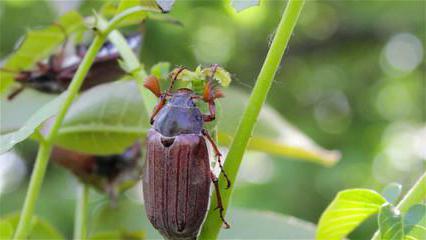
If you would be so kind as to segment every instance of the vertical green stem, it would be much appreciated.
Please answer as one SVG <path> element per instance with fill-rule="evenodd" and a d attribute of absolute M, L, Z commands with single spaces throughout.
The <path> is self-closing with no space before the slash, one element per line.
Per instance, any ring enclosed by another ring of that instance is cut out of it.
<path fill-rule="evenodd" d="M 147 75 L 147 74 L 140 62 L 138 58 L 132 50 L 128 44 L 126 40 L 120 32 L 114 29 L 108 36 L 109 39 L 114 45 L 118 50 L 127 67 L 131 72 L 132 76 L 134 77 L 138 85 L 144 104 L 146 110 L 149 116 L 157 101 L 156 97 L 152 94 L 147 89 L 143 87 L 143 82 Z M 103 19 L 99 17 L 98 20 L 98 24 L 101 28 L 105 28 L 108 23 Z"/>
<path fill-rule="evenodd" d="M 52 149 L 53 141 L 57 134 L 65 116 L 74 99 L 78 93 L 81 86 L 89 70 L 95 59 L 98 52 L 105 41 L 108 34 L 116 28 L 120 23 L 122 21 L 131 15 L 141 13 L 145 11 L 153 11 L 152 9 L 143 7 L 133 7 L 122 12 L 113 18 L 96 36 L 81 63 L 68 88 L 66 97 L 60 109 L 50 130 L 45 139 L 41 142 L 34 169 L 30 182 L 20 219 L 13 239 L 26 239 L 29 233 L 30 222 L 33 214 L 35 205 L 40 191 L 48 161 Z M 158 12 L 157 10 L 153 12 Z"/>
<path fill-rule="evenodd" d="M 423 173 L 423 174 L 417 181 L 413 186 L 407 193 L 399 203 L 396 207 L 402 212 L 407 212 L 411 206 L 426 200 L 426 172 Z"/>
<path fill-rule="evenodd" d="M 78 192 L 76 208 L 75 216 L 74 231 L 74 239 L 77 240 L 83 240 L 87 239 L 88 212 L 89 198 L 90 189 L 88 185 L 86 184 L 81 184 L 79 187 Z"/>
<path fill-rule="evenodd" d="M 416 204 L 421 202 L 426 201 L 426 172 L 423 173 L 423 174 L 412 187 L 398 204 L 397 207 L 401 213 L 406 213 L 409 209 L 412 206 Z M 379 240 L 380 236 L 379 231 L 376 231 L 376 232 L 373 237 L 372 240 Z"/>
<path fill-rule="evenodd" d="M 304 0 L 289 0 L 286 8 L 283 14 L 272 43 L 260 72 L 244 113 L 241 119 L 228 153 L 225 164 L 225 168 L 234 186 L 240 164 L 260 111 L 266 99 L 267 95 L 288 43 L 301 11 L 304 4 Z M 215 209 L 217 202 L 213 196 L 211 203 L 209 212 L 201 233 L 200 239 L 216 239 L 222 224 L 218 213 Z M 232 189 L 225 189 L 223 176 L 219 182 L 222 195 L 222 198 L 225 209 L 228 207 Z"/>
<path fill-rule="evenodd" d="M 40 143 L 40 147 L 37 156 L 34 169 L 31 178 L 20 219 L 13 239 L 26 239 L 29 233 L 30 222 L 33 214 L 35 205 L 39 194 L 44 177 L 47 164 L 51 153 L 53 140 L 56 136 L 68 109 L 72 103 L 80 88 L 86 75 L 92 64 L 98 52 L 105 40 L 105 35 L 97 35 L 74 76 L 70 85 L 67 91 L 67 95 L 53 124 L 45 140 Z"/>

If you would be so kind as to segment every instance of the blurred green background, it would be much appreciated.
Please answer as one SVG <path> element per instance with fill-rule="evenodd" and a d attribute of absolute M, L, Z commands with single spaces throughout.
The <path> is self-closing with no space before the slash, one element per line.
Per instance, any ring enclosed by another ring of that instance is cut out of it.
<path fill-rule="evenodd" d="M 268 156 L 251 155 L 242 166 L 232 204 L 236 206 L 275 211 L 316 223 L 321 213 L 339 190 L 358 187 L 372 188 L 379 191 L 389 182 L 401 182 L 406 191 L 424 169 L 426 156 L 425 95 L 425 65 L 424 56 L 426 36 L 426 3 L 422 1 L 307 1 L 267 101 L 293 124 L 325 148 L 341 150 L 342 159 L 335 167 L 327 168 L 315 164 Z M 250 92 L 265 56 L 272 36 L 284 6 L 284 1 L 262 1 L 261 6 L 247 9 L 237 13 L 223 1 L 177 1 L 171 15 L 183 22 L 184 28 L 148 20 L 145 26 L 145 37 L 140 60 L 149 67 L 160 61 L 168 61 L 175 65 L 183 65 L 193 69 L 199 64 L 219 63 L 233 74 L 233 86 Z M 49 24 L 66 9 L 80 8 L 82 13 L 88 15 L 102 3 L 97 1 L 26 1 L 0 0 L 0 55 L 2 59 L 12 52 L 15 44 L 28 28 L 36 28 Z M 37 213 L 53 221 L 56 226 L 69 236 L 72 232 L 75 181 L 70 174 L 55 166 L 50 166 L 41 197 L 37 205 Z M 0 214 L 18 211 L 22 205 L 29 174 L 21 181 L 4 180 L 23 171 L 21 166 L 14 169 L 0 161 Z M 376 229 L 375 219 L 371 219 L 350 235 L 350 239 L 367 239 Z M 19 146 L 28 160 L 34 160 L 34 143 L 25 142 Z"/>

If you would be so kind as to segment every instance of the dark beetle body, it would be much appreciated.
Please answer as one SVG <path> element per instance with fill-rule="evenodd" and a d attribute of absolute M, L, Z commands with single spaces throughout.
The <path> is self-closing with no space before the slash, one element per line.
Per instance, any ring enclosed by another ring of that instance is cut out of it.
<path fill-rule="evenodd" d="M 122 191 L 132 186 L 139 180 L 142 166 L 140 159 L 141 159 L 141 145 L 138 141 L 121 154 L 108 155 L 104 156 L 100 156 L 77 152 L 54 146 L 51 157 L 54 162 L 70 170 L 83 182 L 91 185 L 100 191 L 108 193 L 110 197 L 115 198 L 117 193 Z"/>
<path fill-rule="evenodd" d="M 38 69 L 26 71 L 21 71 L 15 76 L 15 80 L 21 84 L 21 88 L 9 95 L 9 100 L 13 99 L 25 86 L 48 94 L 56 94 L 61 93 L 67 89 L 80 65 L 82 59 L 87 51 L 87 46 L 79 45 L 76 48 L 77 56 L 78 60 L 73 61 L 67 65 L 63 65 L 64 61 L 64 49 L 58 54 L 50 56 L 48 63 L 38 63 Z M 126 73 L 120 66 L 118 60 L 120 56 L 119 52 L 111 43 L 107 42 L 100 50 L 86 76 L 81 89 L 83 91 L 100 84 L 114 81 L 120 78 Z M 131 46 L 132 50 L 137 51 L 141 43 L 142 39 L 141 33 L 126 38 L 127 42 Z"/>
<path fill-rule="evenodd" d="M 143 182 L 144 192 L 145 206 L 148 217 L 153 226 L 160 231 L 161 234 L 168 239 L 196 239 L 199 230 L 206 214 L 209 200 L 209 194 L 211 181 L 209 175 L 209 161 L 207 147 L 203 137 L 196 134 L 185 134 L 175 137 L 174 142 L 169 147 L 165 147 L 162 141 L 163 136 L 158 132 L 154 130 L 149 131 L 147 146 L 147 159 L 145 167 Z"/>
<path fill-rule="evenodd" d="M 153 128 L 148 132 L 147 145 L 147 158 L 144 171 L 143 186 L 146 211 L 149 219 L 155 228 L 159 230 L 162 235 L 168 239 L 196 239 L 201 225 L 205 217 L 208 207 L 210 187 L 211 183 L 209 157 L 206 142 L 202 134 L 203 120 L 201 113 L 191 98 L 193 92 L 181 88 L 157 114 Z"/>
<path fill-rule="evenodd" d="M 41 92 L 52 94 L 56 94 L 61 93 L 66 90 L 71 82 L 74 75 L 79 67 L 79 62 L 70 66 L 63 68 L 58 71 L 52 69 L 46 73 L 33 72 L 29 75 L 28 79 L 21 82 L 27 87 L 32 88 Z M 107 58 L 96 58 L 87 75 L 81 89 L 83 91 L 100 84 L 116 80 L 125 74 L 125 73 L 120 67 L 117 61 L 119 56 L 110 56 Z"/>

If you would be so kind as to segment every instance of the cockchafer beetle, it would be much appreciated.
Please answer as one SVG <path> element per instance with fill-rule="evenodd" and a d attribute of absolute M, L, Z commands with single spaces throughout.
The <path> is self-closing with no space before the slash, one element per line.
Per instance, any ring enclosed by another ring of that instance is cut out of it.
<path fill-rule="evenodd" d="M 76 45 L 76 55 L 70 64 L 65 54 L 65 48 L 68 38 L 64 29 L 60 25 L 56 25 L 63 30 L 65 37 L 62 47 L 58 53 L 51 55 L 48 59 L 47 63 L 41 62 L 36 63 L 37 68 L 32 70 L 24 70 L 22 71 L 0 68 L 0 71 L 15 73 L 15 81 L 21 85 L 8 95 L 8 100 L 11 100 L 27 87 L 46 93 L 53 94 L 60 93 L 66 90 L 77 70 L 86 52 L 88 47 L 84 45 Z M 119 52 L 110 42 L 106 42 L 102 47 L 96 57 L 83 83 L 81 90 L 83 91 L 100 84 L 116 80 L 127 73 L 120 67 L 118 60 L 120 56 Z M 138 48 L 142 40 L 142 34 L 138 33 L 130 36 L 126 37 L 128 43 L 134 51 Z M 68 61 L 67 65 L 63 64 Z"/>
<path fill-rule="evenodd" d="M 51 158 L 54 162 L 71 171 L 83 182 L 92 186 L 99 191 L 107 193 L 113 203 L 114 203 L 119 193 L 129 188 L 135 184 L 140 180 L 140 175 L 142 171 L 141 154 L 141 143 L 137 140 L 133 145 L 128 148 L 121 154 L 105 155 L 95 155 L 77 152 L 56 146 L 53 149 Z"/>
<path fill-rule="evenodd" d="M 148 131 L 146 143 L 147 149 L 143 180 L 143 191 L 146 211 L 151 224 L 167 239 L 196 239 L 208 208 L 211 181 L 214 184 L 220 216 L 225 228 L 229 228 L 229 224 L 225 220 L 223 216 L 223 208 L 217 178 L 210 168 L 209 157 L 206 140 L 211 144 L 229 189 L 230 182 L 223 168 L 221 161 L 221 154 L 217 146 L 205 128 L 203 128 L 204 122 L 214 121 L 216 115 L 215 104 L 215 99 L 223 97 L 222 92 L 213 83 L 215 73 L 218 66 L 213 64 L 210 77 L 204 87 L 203 95 L 199 95 L 187 88 L 180 88 L 172 92 L 175 81 L 184 68 L 179 68 L 171 78 L 171 82 L 167 91 L 161 93 L 159 81 L 155 76 L 149 76 L 143 85 L 160 99 L 154 110 L 151 119 L 152 128 Z M 208 104 L 209 114 L 203 114 L 194 102 L 200 99 Z"/>

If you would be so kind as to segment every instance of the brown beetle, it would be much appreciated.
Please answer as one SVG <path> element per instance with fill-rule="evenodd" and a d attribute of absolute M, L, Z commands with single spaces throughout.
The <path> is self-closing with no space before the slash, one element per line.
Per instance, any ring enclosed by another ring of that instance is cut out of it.
<path fill-rule="evenodd" d="M 37 62 L 37 69 L 21 71 L 4 69 L 0 69 L 1 71 L 15 73 L 15 81 L 21 85 L 8 95 L 8 100 L 11 100 L 27 87 L 32 88 L 41 92 L 52 94 L 60 93 L 66 90 L 77 70 L 86 52 L 88 47 L 84 45 L 77 45 L 76 50 L 78 60 L 71 64 L 64 66 L 65 56 L 65 48 L 67 41 L 67 36 L 61 49 L 59 52 L 50 56 L 47 63 Z M 110 42 L 106 42 L 102 47 L 96 57 L 91 67 L 81 88 L 82 92 L 83 91 L 100 84 L 113 81 L 127 74 L 120 66 L 118 60 L 120 56 L 119 52 Z M 140 33 L 129 36 L 125 39 L 135 52 L 141 43 L 142 37 Z M 65 37 L 66 34 L 64 29 Z"/>
<path fill-rule="evenodd" d="M 107 155 L 106 156 L 87 154 L 65 149 L 55 146 L 53 149 L 51 158 L 56 163 L 72 171 L 81 181 L 94 187 L 98 190 L 107 193 L 110 197 L 113 203 L 117 197 L 118 193 L 123 191 L 136 184 L 139 179 L 142 170 L 141 155 L 141 145 L 138 140 L 121 154 Z"/>
<path fill-rule="evenodd" d="M 213 78 L 218 65 L 213 65 L 212 70 L 212 75 L 206 84 L 202 97 L 189 89 L 183 87 L 172 92 L 173 85 L 177 77 L 184 69 L 180 68 L 175 74 L 167 91 L 161 93 L 158 79 L 153 76 L 148 77 L 144 86 L 154 93 L 159 98 L 159 102 L 155 108 L 151 118 L 151 123 L 153 127 L 149 130 L 147 138 L 147 150 L 143 180 L 143 189 L 146 211 L 149 219 L 153 226 L 167 239 L 196 239 L 208 208 L 211 181 L 214 183 L 220 215 L 225 227 L 230 227 L 223 217 L 223 208 L 218 185 L 218 179 L 210 169 L 208 149 L 205 138 L 209 141 L 212 146 L 223 174 L 227 181 L 229 188 L 230 182 L 223 169 L 221 162 L 221 154 L 208 132 L 203 126 L 205 122 L 213 121 L 215 117 L 215 99 L 223 96 L 220 90 L 213 85 Z M 209 107 L 209 115 L 202 114 L 194 101 L 199 99 L 205 101 Z"/>

